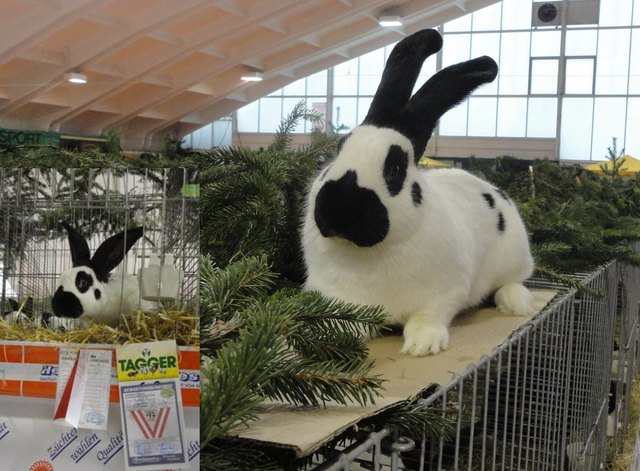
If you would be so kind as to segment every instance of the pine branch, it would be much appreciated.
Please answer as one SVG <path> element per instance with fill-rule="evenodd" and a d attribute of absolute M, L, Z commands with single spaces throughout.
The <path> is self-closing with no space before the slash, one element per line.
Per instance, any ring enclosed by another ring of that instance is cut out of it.
<path fill-rule="evenodd" d="M 262 385 L 270 381 L 273 376 L 278 374 L 277 367 L 287 362 L 291 354 L 286 347 L 286 339 L 282 332 L 280 322 L 282 313 L 273 313 L 263 312 L 261 316 L 252 319 L 251 323 L 241 330 L 237 339 L 226 343 L 218 350 L 214 358 L 206 359 L 201 366 L 202 387 L 201 392 L 201 441 L 205 447 L 217 437 L 229 434 L 231 430 L 241 425 L 246 425 L 255 418 L 263 400 Z"/>
<path fill-rule="evenodd" d="M 204 255 L 200 261 L 201 285 L 201 309 L 202 325 L 206 326 L 208 322 L 213 318 L 228 320 L 234 315 L 245 309 L 257 299 L 267 295 L 273 288 L 278 275 L 270 271 L 268 260 L 265 256 L 242 258 L 230 264 L 223 270 L 214 268 L 210 256 Z"/>
<path fill-rule="evenodd" d="M 289 150 L 292 139 L 291 136 L 301 121 L 305 120 L 315 124 L 323 123 L 323 116 L 320 112 L 313 110 L 307 108 L 304 99 L 296 104 L 291 112 L 280 124 L 277 130 L 273 143 L 269 146 L 268 151 L 282 151 Z"/>
<path fill-rule="evenodd" d="M 355 402 L 362 406 L 371 403 L 375 403 L 375 396 L 381 396 L 382 384 L 383 380 L 377 376 L 372 377 L 367 375 L 373 365 L 368 363 L 340 361 L 314 362 L 308 361 L 298 358 L 290 358 L 278 375 L 273 376 L 263 386 L 263 394 L 271 399 L 306 406 L 317 406 L 324 405 L 328 402 L 336 402 L 345 406 Z"/>

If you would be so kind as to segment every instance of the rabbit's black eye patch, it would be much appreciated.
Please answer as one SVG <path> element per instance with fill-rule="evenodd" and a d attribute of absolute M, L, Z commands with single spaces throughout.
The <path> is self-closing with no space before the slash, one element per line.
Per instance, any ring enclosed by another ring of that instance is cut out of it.
<path fill-rule="evenodd" d="M 383 170 L 383 175 L 386 185 L 391 196 L 395 196 L 399 194 L 402 189 L 404 182 L 406 178 L 408 162 L 408 154 L 399 145 L 392 145 L 390 147 L 385 160 Z"/>
<path fill-rule="evenodd" d="M 75 285 L 80 293 L 86 293 L 93 284 L 93 277 L 87 273 L 83 271 L 78 271 L 75 281 Z"/>

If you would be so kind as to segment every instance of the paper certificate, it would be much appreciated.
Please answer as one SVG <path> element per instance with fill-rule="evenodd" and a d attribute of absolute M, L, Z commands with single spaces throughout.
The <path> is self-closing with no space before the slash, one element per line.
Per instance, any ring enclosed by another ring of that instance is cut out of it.
<path fill-rule="evenodd" d="M 123 428 L 126 439 L 125 448 L 125 461 L 128 469 L 152 470 L 159 469 L 185 469 L 189 467 L 184 433 L 184 422 L 180 397 L 179 381 L 175 379 L 165 379 L 144 383 L 132 382 L 124 383 L 119 385 Z"/>

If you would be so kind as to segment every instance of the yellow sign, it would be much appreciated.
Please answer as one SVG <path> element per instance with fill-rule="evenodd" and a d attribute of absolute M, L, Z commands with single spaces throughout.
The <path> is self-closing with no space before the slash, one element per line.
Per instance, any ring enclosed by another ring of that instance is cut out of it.
<path fill-rule="evenodd" d="M 128 344 L 120 346 L 116 349 L 116 363 L 119 382 L 128 381 L 138 381 L 154 379 L 174 378 L 179 377 L 179 373 L 177 352 L 177 348 L 175 340 L 168 340 L 166 341 Z"/>

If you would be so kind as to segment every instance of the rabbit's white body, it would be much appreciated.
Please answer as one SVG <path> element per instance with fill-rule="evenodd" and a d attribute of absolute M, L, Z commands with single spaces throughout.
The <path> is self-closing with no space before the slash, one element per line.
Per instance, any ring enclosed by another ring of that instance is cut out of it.
<path fill-rule="evenodd" d="M 501 201 L 492 186 L 462 170 L 442 169 L 423 172 L 424 186 L 428 189 L 421 211 L 421 221 L 415 220 L 418 230 L 406 235 L 406 240 L 397 244 L 387 240 L 371 248 L 360 248 L 347 241 L 322 238 L 305 229 L 305 254 L 309 271 L 305 287 L 354 303 L 384 305 L 388 311 L 390 323 L 405 324 L 409 316 L 433 304 L 433 315 L 443 314 L 445 323 L 449 324 L 449 317 L 465 308 L 479 304 L 485 297 L 504 285 L 525 280 L 532 274 L 533 262 L 529 254 L 527 235 L 513 204 Z M 507 220 L 521 222 L 505 227 L 504 237 L 495 237 L 498 214 L 477 196 L 485 192 L 493 192 Z M 449 229 L 444 233 L 436 229 L 445 226 Z"/>
<path fill-rule="evenodd" d="M 140 300 L 138 280 L 136 276 L 125 272 L 121 269 L 115 270 L 110 276 L 108 282 L 101 282 L 97 280 L 95 275 L 89 267 L 77 267 L 63 273 L 58 281 L 58 285 L 64 286 L 66 291 L 75 295 L 81 302 L 83 309 L 82 319 L 109 325 L 118 325 L 122 314 L 130 312 L 140 307 L 151 308 L 150 303 Z M 90 290 L 82 294 L 75 285 L 74 281 L 78 272 L 85 272 L 91 274 L 94 280 Z M 94 294 L 96 289 L 100 291 L 98 299 Z"/>
<path fill-rule="evenodd" d="M 533 266 L 526 230 L 514 204 L 502 192 L 486 182 L 462 170 L 450 169 L 420 171 L 413 165 L 408 166 L 403 190 L 393 197 L 386 190 L 380 165 L 376 165 L 381 150 L 395 144 L 411 154 L 411 144 L 408 139 L 394 130 L 360 125 L 345 142 L 342 155 L 348 154 L 349 158 L 338 159 L 314 182 L 309 193 L 302 237 L 308 275 L 305 288 L 352 303 L 384 306 L 389 316 L 389 323 L 404 325 L 405 344 L 402 351 L 415 355 L 437 353 L 448 345 L 448 326 L 457 313 L 480 302 L 497 290 L 496 301 L 500 309 L 519 315 L 531 313 L 531 296 L 521 283 L 532 274 Z M 384 240 L 370 247 L 361 247 L 341 237 L 322 237 L 314 220 L 314 207 L 318 193 L 324 182 L 344 174 L 351 168 L 357 169 L 357 186 L 374 190 L 388 212 L 389 230 Z M 420 204 L 413 204 L 411 191 L 406 188 L 414 182 L 420 186 L 422 198 Z"/>

